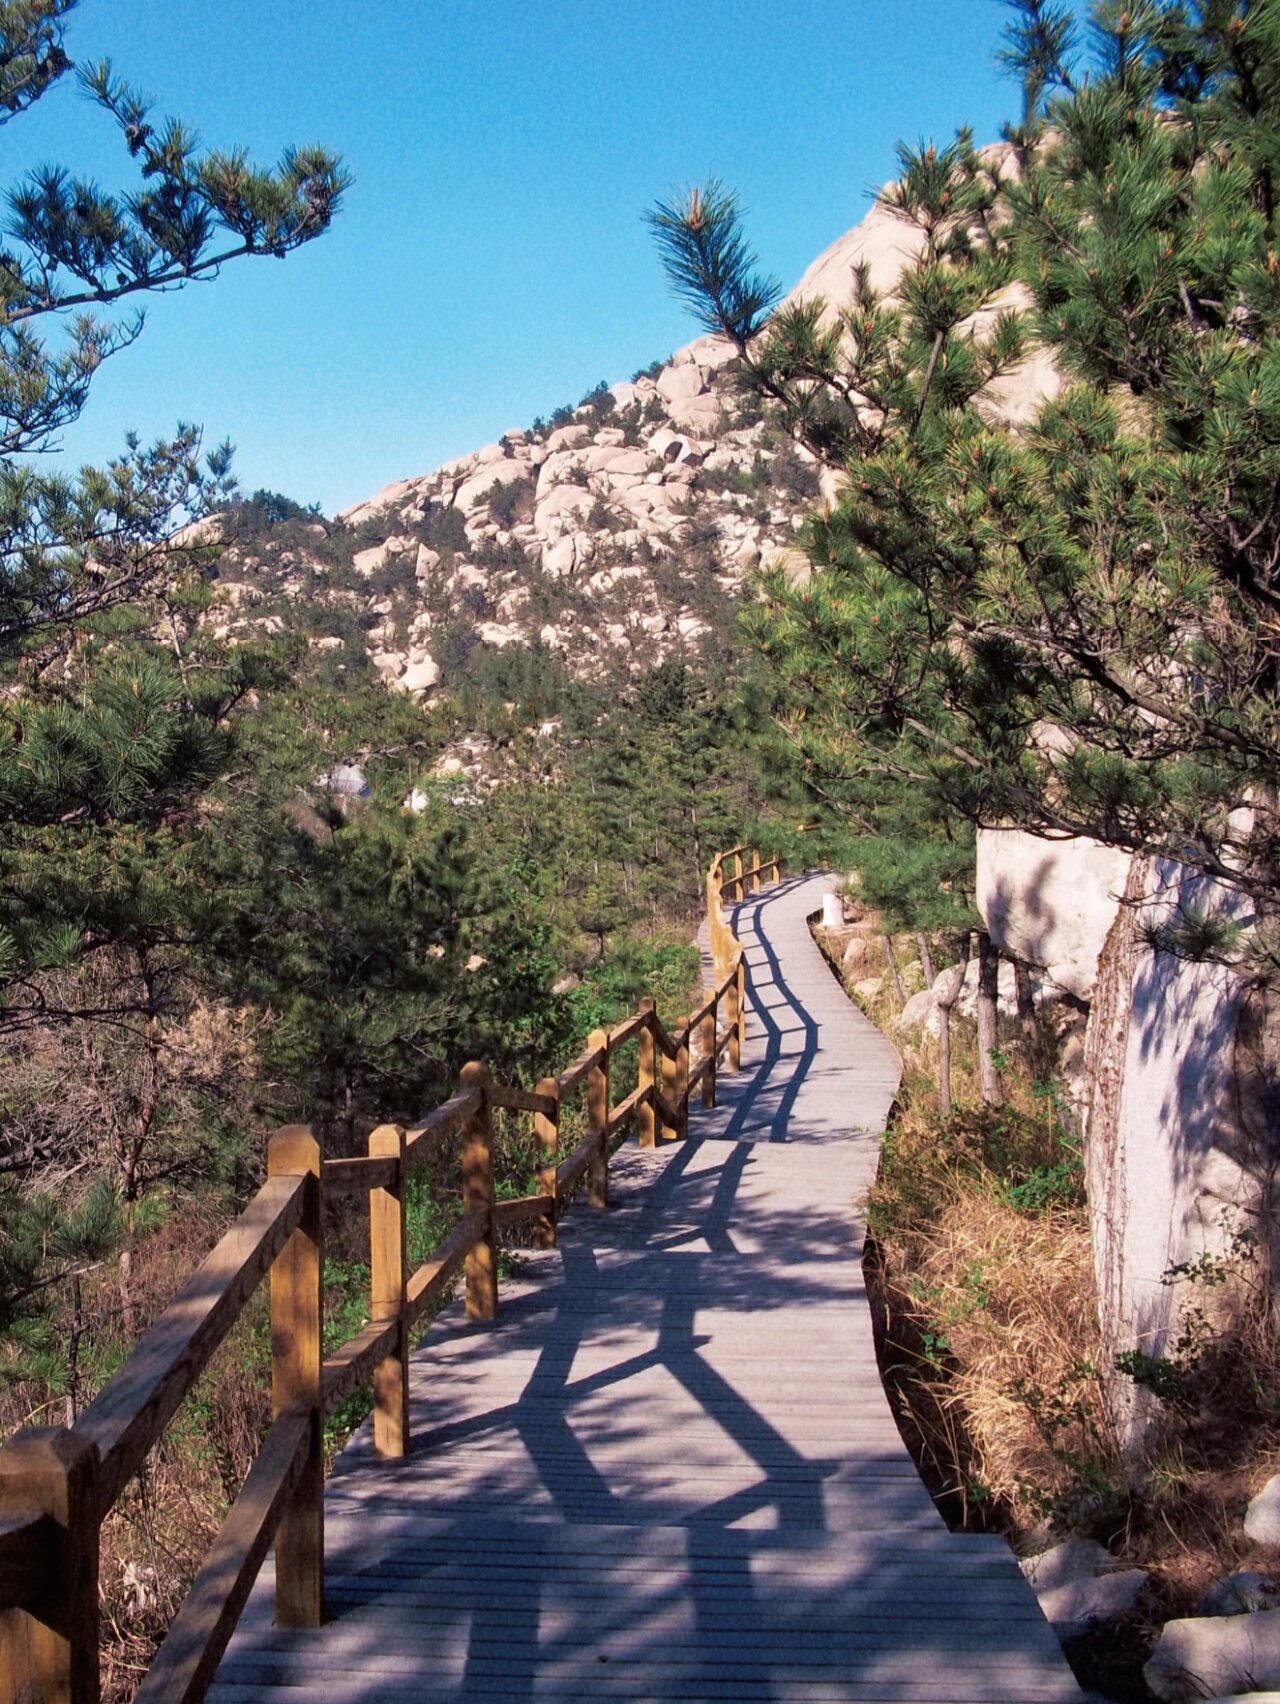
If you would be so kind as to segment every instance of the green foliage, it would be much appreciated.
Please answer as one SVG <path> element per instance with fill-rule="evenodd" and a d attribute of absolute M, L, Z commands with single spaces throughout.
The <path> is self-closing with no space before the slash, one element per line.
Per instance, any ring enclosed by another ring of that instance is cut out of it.
<path fill-rule="evenodd" d="M 755 272 L 757 262 L 743 237 L 738 199 L 717 180 L 710 180 L 704 187 L 691 189 L 682 197 L 658 203 L 646 217 L 674 292 L 687 302 L 706 330 L 729 336 L 741 350 L 755 336 L 782 290 L 777 281 Z"/>
<path fill-rule="evenodd" d="M 749 295 L 752 266 L 735 208 L 711 192 L 725 261 L 717 273 L 696 268 L 699 199 L 658 213 L 660 243 L 683 256 L 676 282 L 708 325 L 740 339 L 742 378 L 818 458 L 851 474 L 839 506 L 812 519 L 807 541 L 816 571 L 805 586 L 767 578 L 746 622 L 774 683 L 771 710 L 819 796 L 878 834 L 910 790 L 929 838 L 959 839 L 959 824 L 1018 825 L 1176 857 L 1257 900 L 1260 914 L 1251 949 L 1265 970 L 1280 868 L 1280 830 L 1270 805 L 1280 732 L 1275 693 L 1280 389 L 1274 186 L 1280 124 L 1276 7 L 1268 4 L 1093 6 L 1089 53 L 1079 55 L 1066 9 L 1028 0 L 1018 5 L 1006 52 L 1023 78 L 1027 109 L 1007 158 L 979 155 L 965 131 L 950 146 L 900 150 L 900 179 L 882 198 L 919 245 L 896 302 L 879 298 L 862 270 L 847 304 L 808 303 L 779 310 L 754 342 L 741 336 L 734 301 Z M 1069 384 L 1012 435 L 999 424 L 990 389 L 1034 345 L 1052 355 Z M 1028 315 L 1001 310 L 999 295 L 1016 277 L 1033 296 Z"/>

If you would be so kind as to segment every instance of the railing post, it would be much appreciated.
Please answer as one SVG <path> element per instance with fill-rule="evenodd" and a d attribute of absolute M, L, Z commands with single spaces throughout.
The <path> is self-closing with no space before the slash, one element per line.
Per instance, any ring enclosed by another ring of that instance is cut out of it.
<path fill-rule="evenodd" d="M 678 1054 L 669 1054 L 663 1046 L 661 1053 L 660 1078 L 663 1096 L 676 1120 L 669 1124 L 663 1114 L 660 1120 L 659 1132 L 662 1142 L 670 1142 L 679 1139 L 679 1089 Z"/>
<path fill-rule="evenodd" d="M 278 1528 L 276 1539 L 276 1623 L 284 1627 L 318 1627 L 324 1619 L 324 1553 L 322 1407 L 322 1299 L 323 1267 L 320 1147 L 308 1126 L 290 1126 L 277 1131 L 268 1144 L 268 1173 L 271 1177 L 309 1174 L 302 1221 L 272 1265 L 270 1279 L 273 1416 L 298 1408 L 309 1409 L 311 1432 L 307 1461 Z"/>
<path fill-rule="evenodd" d="M 483 1064 L 472 1062 L 463 1067 L 460 1078 L 463 1088 L 479 1091 L 479 1105 L 464 1126 L 462 1159 L 464 1211 L 469 1212 L 481 1207 L 487 1214 L 487 1228 L 483 1237 L 466 1255 L 465 1278 L 466 1313 L 472 1319 L 489 1320 L 496 1316 L 498 1303 L 494 1214 L 494 1185 L 491 1080 L 489 1071 Z"/>
<path fill-rule="evenodd" d="M 534 1239 L 536 1246 L 547 1248 L 555 1246 L 558 1205 L 557 1171 L 559 1138 L 560 1091 L 557 1079 L 543 1078 L 537 1085 L 535 1093 L 555 1100 L 555 1108 L 552 1114 L 536 1112 L 534 1116 L 534 1133 L 540 1152 L 540 1162 L 537 1175 L 539 1193 L 551 1196 L 552 1203 L 549 1213 L 535 1222 Z"/>
<path fill-rule="evenodd" d="M 750 873 L 750 892 L 757 895 L 761 890 L 762 883 L 761 872 L 762 867 L 760 854 L 758 849 L 752 849 L 752 863 Z"/>
<path fill-rule="evenodd" d="M 683 1035 L 683 1043 L 678 1046 L 674 1063 L 675 1091 L 673 1103 L 677 1116 L 675 1135 L 683 1141 L 688 1135 L 690 1034 L 690 1026 L 687 1017 L 679 1032 Z"/>
<path fill-rule="evenodd" d="M 601 1062 L 588 1073 L 586 1088 L 588 1129 L 598 1137 L 587 1174 L 587 1195 L 589 1204 L 596 1209 L 606 1209 L 609 1204 L 608 1148 L 607 1127 L 611 1101 L 609 1044 L 607 1032 L 597 1029 L 589 1036 L 588 1047 L 602 1052 Z"/>
<path fill-rule="evenodd" d="M 746 1015 L 746 977 L 745 954 L 739 946 L 736 957 L 734 990 L 735 988 L 735 1031 L 736 1035 L 735 1056 L 735 1068 L 740 1070 L 742 1049 L 746 1039 L 747 1030 Z"/>
<path fill-rule="evenodd" d="M 44 1601 L 30 1611 L 11 1609 L 0 1614 L 0 1698 L 31 1704 L 97 1704 L 100 1696 L 98 1567 L 99 1545 L 98 1446 L 61 1429 L 33 1429 L 17 1434 L 0 1454 L 0 1513 L 6 1517 L 50 1517 L 59 1528 L 57 1582 Z"/>
<path fill-rule="evenodd" d="M 656 1044 L 652 1026 L 647 1024 L 638 1034 L 638 1087 L 653 1090 L 655 1083 L 655 1052 Z M 642 1148 L 656 1147 L 657 1116 L 651 1093 L 649 1098 L 640 1105 L 639 1118 L 638 1145 Z M 645 997 L 639 1001 L 639 1011 L 654 1015 L 657 1002 L 651 997 Z"/>
<path fill-rule="evenodd" d="M 368 1148 L 369 1156 L 394 1158 L 399 1162 L 394 1186 L 370 1190 L 371 1318 L 374 1322 L 397 1319 L 399 1326 L 394 1350 L 375 1369 L 373 1383 L 374 1398 L 373 1427 L 375 1451 L 384 1458 L 404 1457 L 409 1443 L 408 1340 L 406 1310 L 407 1253 L 405 1219 L 405 1131 L 398 1125 L 382 1125 L 369 1134 Z"/>
<path fill-rule="evenodd" d="M 741 956 L 734 965 L 734 973 L 725 990 L 725 1007 L 730 1036 L 727 1053 L 729 1070 L 736 1073 L 741 1067 L 741 1043 L 742 1035 L 740 1006 L 742 1001 L 741 976 Z"/>
<path fill-rule="evenodd" d="M 700 1024 L 700 1038 L 705 1067 L 701 1083 L 701 1104 L 704 1109 L 714 1108 L 716 1104 L 716 1083 L 717 1061 L 716 1057 L 718 1001 L 713 992 L 712 1005 Z"/>

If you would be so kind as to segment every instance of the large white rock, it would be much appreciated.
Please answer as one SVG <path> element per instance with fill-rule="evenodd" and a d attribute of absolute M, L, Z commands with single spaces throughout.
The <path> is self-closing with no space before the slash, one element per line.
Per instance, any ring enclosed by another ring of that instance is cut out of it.
<path fill-rule="evenodd" d="M 400 678 L 398 684 L 406 692 L 423 692 L 431 690 L 440 683 L 442 676 L 440 666 L 428 656 L 421 661 L 409 664 Z"/>
<path fill-rule="evenodd" d="M 668 404 L 691 400 L 701 395 L 706 389 L 705 375 L 695 362 L 690 362 L 665 367 L 656 379 L 658 392 Z"/>
<path fill-rule="evenodd" d="M 539 537 L 548 540 L 561 536 L 567 526 L 572 530 L 577 530 L 581 518 L 591 511 L 597 499 L 596 494 L 587 488 L 570 484 L 553 487 L 544 493 L 540 489 L 534 523 Z"/>
<path fill-rule="evenodd" d="M 1129 869 L 1130 855 L 1088 839 L 1048 840 L 1015 829 L 981 830 L 977 836 L 976 901 L 992 939 L 1003 952 L 1043 968 L 1052 980 L 1074 995 L 1086 999 L 1092 991 L 1102 946 L 1115 919 Z"/>
<path fill-rule="evenodd" d="M 400 503 L 405 497 L 411 495 L 423 481 L 415 478 L 394 482 L 386 486 L 375 497 L 353 505 L 339 513 L 338 518 L 353 526 Z"/>
<path fill-rule="evenodd" d="M 584 445 L 589 442 L 591 433 L 587 425 L 579 423 L 574 423 L 552 431 L 545 440 L 546 450 L 551 454 L 567 449 Z"/>
<path fill-rule="evenodd" d="M 787 303 L 822 297 L 829 308 L 828 319 L 850 300 L 854 267 L 867 266 L 871 288 L 885 298 L 896 300 L 901 277 L 923 249 L 924 233 L 877 200 L 861 222 L 830 245 L 808 268 L 787 298 Z M 1059 393 L 1061 376 L 1043 351 L 1033 351 L 1024 361 L 984 389 L 977 403 L 991 420 L 1011 424 L 1033 418 L 1042 401 Z M 981 335 L 1004 309 L 1030 307 L 1030 297 L 1021 285 L 1009 287 L 965 326 Z M 1006 172 L 1014 168 L 1011 146 L 999 142 L 983 150 L 983 157 Z"/>
<path fill-rule="evenodd" d="M 1280 1685 L 1280 1609 L 1234 1616 L 1172 1620 L 1166 1624 L 1150 1660 L 1144 1665 L 1143 1674 L 1152 1693 L 1171 1704 L 1195 1704 L 1215 1694 L 1231 1695 Z"/>
<path fill-rule="evenodd" d="M 717 334 L 709 334 L 697 339 L 680 350 L 673 358 L 673 364 L 690 360 L 705 370 L 714 371 L 737 359 L 737 349 L 730 340 Z"/>
<path fill-rule="evenodd" d="M 1255 1542 L 1271 1546 L 1280 1546 L 1280 1473 L 1270 1478 L 1259 1493 L 1251 1500 L 1245 1516 L 1244 1531 Z"/>
<path fill-rule="evenodd" d="M 1102 954 L 1091 1007 L 1083 1077 L 1086 1174 L 1100 1321 L 1107 1355 L 1137 1347 L 1152 1355 L 1164 1354 L 1184 1299 L 1184 1285 L 1167 1282 L 1168 1269 L 1201 1257 L 1226 1255 L 1236 1228 L 1267 1220 L 1265 1151 L 1273 1142 L 1267 1073 L 1253 1054 L 1247 1033 L 1252 997 L 1245 982 L 1225 966 L 1192 962 L 1150 946 L 1146 930 L 1170 921 L 1179 909 L 1240 919 L 1249 909 L 1240 896 L 1168 860 L 1136 862 Z M 1149 1400 L 1127 1379 L 1116 1377 L 1109 1386 L 1114 1417 L 1127 1444 L 1136 1444 L 1153 1412 Z M 1211 1299 L 1216 1307 L 1228 1305 L 1230 1292 L 1218 1290 Z"/>
<path fill-rule="evenodd" d="M 547 546 L 543 553 L 542 560 L 543 571 L 552 577 L 561 578 L 572 574 L 576 565 L 576 534 L 570 534 Z"/>
<path fill-rule="evenodd" d="M 476 624 L 476 633 L 481 642 L 494 648 L 501 648 L 522 642 L 524 638 L 523 630 L 515 625 L 483 621 Z"/>
<path fill-rule="evenodd" d="M 352 560 L 352 566 L 356 572 L 366 577 L 371 575 L 385 565 L 390 554 L 385 545 L 376 545 L 354 553 Z"/>
<path fill-rule="evenodd" d="M 719 430 L 723 423 L 723 407 L 719 398 L 713 395 L 701 395 L 673 402 L 669 410 L 672 420 L 692 433 L 700 435 L 713 434 Z"/>
<path fill-rule="evenodd" d="M 511 457 L 485 465 L 460 485 L 454 497 L 453 507 L 466 512 L 483 507 L 495 486 L 509 484 L 532 477 L 533 471 L 532 463 L 527 459 Z"/>
<path fill-rule="evenodd" d="M 611 450 L 595 452 L 587 464 L 591 469 L 611 478 L 620 475 L 645 475 L 652 466 L 651 460 L 644 450 L 633 448 L 616 448 Z"/>

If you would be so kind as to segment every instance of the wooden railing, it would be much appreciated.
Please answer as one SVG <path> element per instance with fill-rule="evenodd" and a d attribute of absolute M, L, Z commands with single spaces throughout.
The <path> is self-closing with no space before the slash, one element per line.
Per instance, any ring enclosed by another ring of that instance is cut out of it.
<path fill-rule="evenodd" d="M 469 1317 L 490 1320 L 498 1313 L 496 1247 L 500 1229 L 528 1222 L 538 1244 L 554 1245 L 558 1218 L 578 1183 L 595 1209 L 608 1206 L 610 1155 L 617 1139 L 634 1124 L 642 1148 L 686 1136 L 691 1095 L 714 1107 L 719 1060 L 738 1070 L 745 1024 L 743 955 L 725 907 L 782 875 L 780 863 L 740 845 L 713 860 L 706 882 L 714 978 L 700 1005 L 669 1032 L 650 999 L 611 1031 L 596 1030 L 568 1069 L 528 1090 L 498 1083 L 480 1062 L 463 1067 L 458 1092 L 411 1129 L 388 1123 L 371 1132 L 366 1156 L 327 1160 L 308 1126 L 285 1127 L 268 1142 L 268 1180 L 71 1429 L 26 1429 L 0 1450 L 0 1704 L 96 1704 L 100 1694 L 98 1567 L 101 1525 L 265 1277 L 270 1289 L 272 1426 L 138 1693 L 141 1704 L 193 1704 L 203 1698 L 271 1543 L 276 1547 L 276 1622 L 289 1627 L 316 1627 L 324 1620 L 323 1421 L 354 1390 L 371 1379 L 374 1446 L 383 1457 L 403 1457 L 409 1445 L 408 1358 L 416 1327 L 461 1273 Z M 324 1200 L 367 1194 L 370 1231 L 370 1323 L 327 1356 L 321 1347 Z M 414 1170 L 457 1137 L 461 1140 L 462 1213 L 424 1263 L 409 1271 L 406 1233 L 406 1184 Z M 495 1199 L 493 1135 L 495 1108 L 530 1114 L 540 1151 L 536 1193 L 512 1201 Z M 561 1108 L 583 1087 L 585 1134 L 570 1152 L 560 1155 Z M 616 1102 L 612 1066 L 629 1042 L 636 1041 L 636 1086 Z"/>

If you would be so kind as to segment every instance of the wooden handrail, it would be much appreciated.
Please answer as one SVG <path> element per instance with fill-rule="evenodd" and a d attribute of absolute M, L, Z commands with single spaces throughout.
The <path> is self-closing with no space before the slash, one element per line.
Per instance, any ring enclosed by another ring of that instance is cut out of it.
<path fill-rule="evenodd" d="M 130 1479 L 134 1477 L 163 1430 L 220 1345 L 303 1217 L 306 1179 L 300 1176 L 270 1178 L 152 1327 L 143 1335 L 126 1361 L 79 1418 L 75 1433 L 98 1446 L 101 1458 L 99 1493 L 104 1517 Z"/>
<path fill-rule="evenodd" d="M 492 1091 L 492 1105 L 506 1109 L 551 1115 L 556 1111 L 556 1102 L 554 1097 L 545 1093 L 525 1091 L 514 1085 L 501 1085 L 495 1082 Z"/>
<path fill-rule="evenodd" d="M 476 1090 L 469 1088 L 461 1091 L 427 1115 L 422 1124 L 406 1130 L 406 1150 L 412 1151 L 415 1163 L 424 1158 L 441 1142 L 458 1131 L 477 1108 L 480 1098 Z"/>
<path fill-rule="evenodd" d="M 692 1010 L 669 1031 L 650 999 L 612 1028 L 593 1032 L 579 1057 L 533 1090 L 496 1082 L 480 1062 L 465 1066 L 458 1091 L 409 1129 L 384 1124 L 370 1134 L 367 1155 L 326 1160 L 308 1127 L 286 1127 L 269 1144 L 268 1180 L 72 1428 L 23 1431 L 0 1451 L 0 1673 L 16 1694 L 50 1704 L 95 1704 L 99 1694 L 97 1565 L 102 1521 L 265 1278 L 270 1277 L 273 1423 L 140 1691 L 141 1704 L 200 1704 L 269 1547 L 276 1542 L 276 1621 L 288 1626 L 315 1627 L 324 1619 L 322 1417 L 372 1379 L 374 1449 L 388 1458 L 403 1455 L 409 1445 L 408 1356 L 412 1329 L 464 1272 L 467 1314 L 486 1321 L 498 1312 L 496 1241 L 499 1229 L 531 1223 L 536 1242 L 549 1247 L 571 1192 L 583 1178 L 591 1207 L 608 1207 L 611 1144 L 635 1120 L 642 1147 L 686 1135 L 691 1097 L 713 1107 L 720 1059 L 738 1070 L 745 1029 L 745 960 L 724 903 L 781 876 L 781 862 L 743 843 L 717 855 L 706 872 L 707 913 L 715 975 Z M 369 1321 L 341 1346 L 322 1358 L 323 1198 L 368 1195 L 370 1220 Z M 410 1172 L 456 1136 L 462 1144 L 463 1211 L 425 1261 L 408 1270 L 404 1191 Z M 514 1200 L 495 1199 L 493 1109 L 532 1115 L 539 1154 L 536 1191 Z M 559 1154 L 562 1102 L 584 1084 L 584 1134 L 568 1155 Z M 637 1040 L 635 1087 L 614 1104 L 611 1075 L 621 1049 Z"/>
<path fill-rule="evenodd" d="M 284 1415 L 270 1429 L 251 1468 L 138 1693 L 137 1704 L 199 1704 L 213 1678 L 291 1496 L 307 1467 L 311 1416 L 304 1411 Z"/>
<path fill-rule="evenodd" d="M 325 1195 L 367 1192 L 373 1188 L 398 1188 L 401 1175 L 401 1161 L 398 1156 L 390 1157 L 371 1155 L 323 1161 L 322 1176 Z"/>
<path fill-rule="evenodd" d="M 555 1079 L 561 1096 L 567 1097 L 602 1061 L 603 1047 L 597 1046 L 585 1052 Z"/>

